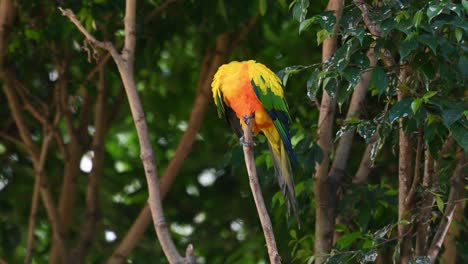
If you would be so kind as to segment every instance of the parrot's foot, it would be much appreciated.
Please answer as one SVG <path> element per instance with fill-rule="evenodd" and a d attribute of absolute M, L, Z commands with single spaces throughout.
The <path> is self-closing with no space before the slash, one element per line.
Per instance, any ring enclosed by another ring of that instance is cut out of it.
<path fill-rule="evenodd" d="M 256 145 L 255 142 L 246 142 L 244 137 L 243 135 L 240 139 L 240 143 L 244 146 L 249 147 L 254 147 Z"/>
<path fill-rule="evenodd" d="M 252 119 L 256 116 L 255 115 L 253 112 L 252 114 L 243 116 L 244 121 L 246 124 Z"/>

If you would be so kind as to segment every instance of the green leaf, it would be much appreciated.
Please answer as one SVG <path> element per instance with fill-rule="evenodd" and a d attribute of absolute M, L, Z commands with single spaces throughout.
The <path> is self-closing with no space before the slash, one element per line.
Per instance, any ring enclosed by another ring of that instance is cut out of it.
<path fill-rule="evenodd" d="M 326 91 L 330 96 L 330 97 L 334 97 L 336 92 L 339 85 L 339 82 L 337 78 L 333 77 L 326 77 L 323 82 L 323 86 Z"/>
<path fill-rule="evenodd" d="M 326 30 L 331 34 L 333 34 L 333 30 L 334 26 L 336 23 L 336 19 L 334 11 L 326 11 L 319 15 L 317 15 L 317 16 L 319 20 L 321 27 Z"/>
<path fill-rule="evenodd" d="M 310 25 L 314 23 L 316 21 L 317 17 L 315 15 L 314 17 L 307 19 L 301 22 L 299 28 L 299 34 L 303 31 L 310 27 Z"/>
<path fill-rule="evenodd" d="M 444 125 L 448 128 L 454 123 L 461 118 L 462 118 L 464 109 L 460 107 L 457 107 L 457 105 L 452 106 L 454 107 L 444 108 L 441 114 Z"/>
<path fill-rule="evenodd" d="M 427 94 L 426 92 L 422 98 L 423 101 L 427 103 L 429 99 L 436 95 L 439 92 L 435 91 L 428 91 Z"/>
<path fill-rule="evenodd" d="M 352 232 L 354 233 L 350 233 L 342 235 L 337 241 L 336 243 L 339 248 L 343 249 L 349 246 L 361 236 L 361 232 Z"/>
<path fill-rule="evenodd" d="M 401 10 L 395 18 L 395 21 L 396 19 L 397 23 L 400 23 L 400 21 L 405 20 L 410 18 L 409 13 L 405 10 Z"/>
<path fill-rule="evenodd" d="M 290 233 L 291 237 L 295 239 L 297 239 L 297 234 L 295 230 L 291 230 Z"/>
<path fill-rule="evenodd" d="M 457 27 L 456 29 L 455 27 L 455 35 L 457 42 L 460 42 L 462 40 L 463 34 L 462 29 L 461 29 Z"/>
<path fill-rule="evenodd" d="M 416 257 L 407 263 L 410 264 L 430 264 L 431 262 L 430 263 L 430 258 L 427 256 L 418 256 Z"/>
<path fill-rule="evenodd" d="M 412 39 L 404 40 L 404 41 L 400 43 L 399 47 L 398 45 L 400 56 L 400 60 L 402 60 L 408 56 L 411 52 L 415 50 L 419 47 L 419 43 L 414 39 L 416 38 L 410 38 Z"/>
<path fill-rule="evenodd" d="M 417 11 L 414 15 L 413 20 L 414 27 L 415 26 L 417 29 L 420 25 L 424 14 L 422 10 Z"/>
<path fill-rule="evenodd" d="M 412 101 L 413 101 L 411 97 L 405 97 L 394 105 L 390 110 L 389 113 L 389 119 L 390 123 L 392 123 L 397 120 L 401 118 L 409 116 L 412 112 L 411 105 Z"/>
<path fill-rule="evenodd" d="M 462 4 L 465 10 L 465 12 L 467 12 L 468 14 L 468 0 L 462 0 Z"/>
<path fill-rule="evenodd" d="M 385 91 L 388 86 L 389 80 L 385 71 L 382 67 L 376 66 L 373 71 L 372 73 L 370 85 L 377 90 L 379 95 L 382 95 Z"/>
<path fill-rule="evenodd" d="M 354 67 L 346 67 L 343 72 L 343 77 L 349 82 L 353 89 L 355 87 L 361 76 L 361 72 L 358 68 Z"/>
<path fill-rule="evenodd" d="M 411 104 L 411 108 L 414 114 L 415 113 L 419 110 L 419 109 L 423 101 L 422 98 L 418 98 L 414 100 Z"/>
<path fill-rule="evenodd" d="M 411 222 L 405 219 L 403 219 L 399 221 L 399 224 L 402 225 L 407 225 L 411 224 Z"/>
<path fill-rule="evenodd" d="M 323 29 L 317 32 L 317 43 L 318 47 L 321 43 L 323 43 L 324 40 L 330 36 L 330 33 L 325 29 Z"/>
<path fill-rule="evenodd" d="M 449 130 L 450 130 L 454 138 L 459 145 L 463 148 L 465 152 L 468 152 L 468 122 L 465 118 L 465 120 L 457 122 L 452 125 Z"/>
<path fill-rule="evenodd" d="M 445 8 L 457 14 L 458 17 L 461 17 L 463 14 L 463 7 L 461 5 L 452 3 L 446 3 Z"/>
<path fill-rule="evenodd" d="M 306 83 L 307 93 L 307 95 L 311 101 L 314 101 L 316 99 L 316 95 L 320 87 L 318 77 L 318 75 L 320 71 L 317 69 L 311 74 Z"/>
<path fill-rule="evenodd" d="M 441 197 L 439 196 L 435 196 L 437 206 L 440 212 L 443 213 L 444 209 L 444 203 Z"/>
<path fill-rule="evenodd" d="M 468 119 L 468 110 L 465 110 L 463 113 L 466 119 Z"/>
<path fill-rule="evenodd" d="M 437 38 L 434 36 L 426 34 L 422 34 L 424 35 L 421 35 L 417 38 L 419 42 L 427 46 L 431 49 L 434 54 L 436 54 L 436 52 L 438 44 Z"/>
<path fill-rule="evenodd" d="M 430 5 L 427 9 L 427 13 L 426 13 L 429 19 L 429 21 L 433 20 L 431 19 L 438 15 L 443 11 L 443 6 L 441 5 Z"/>
<path fill-rule="evenodd" d="M 300 23 L 301 23 L 305 20 L 307 13 L 307 9 L 309 6 L 309 0 L 298 0 L 294 6 L 293 9 L 293 18 L 294 18 Z"/>
<path fill-rule="evenodd" d="M 265 0 L 259 0 L 259 7 L 260 15 L 263 16 L 266 14 L 267 6 L 267 1 Z"/>
<path fill-rule="evenodd" d="M 33 40 L 35 41 L 39 41 L 40 37 L 40 33 L 37 31 L 36 30 L 27 28 L 25 31 L 25 35 L 27 39 Z"/>
<path fill-rule="evenodd" d="M 466 56 L 461 56 L 458 63 L 458 68 L 460 71 L 464 76 L 468 76 L 468 57 Z"/>

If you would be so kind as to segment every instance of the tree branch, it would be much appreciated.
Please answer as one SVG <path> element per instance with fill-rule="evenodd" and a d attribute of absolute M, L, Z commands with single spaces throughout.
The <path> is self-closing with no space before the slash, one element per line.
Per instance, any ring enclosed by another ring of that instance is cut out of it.
<path fill-rule="evenodd" d="M 323 153 L 323 158 L 321 162 L 316 164 L 316 168 L 314 177 L 314 195 L 317 206 L 315 228 L 315 248 L 316 264 L 322 264 L 326 258 L 324 255 L 329 253 L 331 249 L 333 235 L 335 218 L 332 219 L 333 210 L 330 206 L 331 198 L 336 194 L 331 192 L 328 174 L 330 165 L 330 157 L 333 146 L 333 125 L 336 106 L 336 99 L 332 97 L 323 89 L 322 99 L 320 107 L 318 126 L 318 143 Z M 343 10 L 343 0 L 329 0 L 326 10 L 334 11 L 337 21 L 334 27 L 332 36 L 324 40 L 322 52 L 322 62 L 326 61 L 332 56 L 336 49 L 339 24 Z"/>
<path fill-rule="evenodd" d="M 58 9 L 62 12 L 62 15 L 66 16 L 78 29 L 85 37 L 87 41 L 88 41 L 92 44 L 109 52 L 110 53 L 112 57 L 118 56 L 119 55 L 117 51 L 113 45 L 109 42 L 103 42 L 99 41 L 91 34 L 87 31 L 81 23 L 76 17 L 72 10 L 59 7 Z"/>
<path fill-rule="evenodd" d="M 249 182 L 252 192 L 266 241 L 270 262 L 276 264 L 281 262 L 281 261 L 277 248 L 272 226 L 263 198 L 259 182 L 255 165 L 255 161 L 253 147 L 248 144 L 253 144 L 252 123 L 251 117 L 244 117 L 245 125 L 243 131 L 245 143 L 243 146 L 244 157 L 247 171 L 249 178 Z"/>
<path fill-rule="evenodd" d="M 459 158 L 458 164 L 456 167 L 450 180 L 452 187 L 450 191 L 443 217 L 435 234 L 432 241 L 431 245 L 428 250 L 427 254 L 429 257 L 431 263 L 435 263 L 435 260 L 441 248 L 443 242 L 448 231 L 453 218 L 453 214 L 457 205 L 456 199 L 458 200 L 462 192 L 464 187 L 463 180 L 465 176 L 463 170 L 466 165 L 466 158 L 463 152 L 460 150 L 458 154 Z"/>
<path fill-rule="evenodd" d="M 434 169 L 434 161 L 428 148 L 425 151 L 424 172 L 422 185 L 425 190 L 422 197 L 421 205 L 421 209 L 420 213 L 418 217 L 417 232 L 415 251 L 416 256 L 421 256 L 425 254 L 427 247 L 428 235 L 431 218 L 431 213 L 432 209 L 431 207 L 434 202 L 434 197 L 429 190 L 433 187 Z"/>
<path fill-rule="evenodd" d="M 348 119 L 352 118 L 359 117 L 361 109 L 365 101 L 369 83 L 371 78 L 373 68 L 376 64 L 376 60 L 372 46 L 367 53 L 367 58 L 368 56 L 370 62 L 369 66 L 369 70 L 364 72 L 356 86 L 351 99 L 346 118 Z M 344 175 L 352 144 L 355 132 L 355 129 L 351 129 L 344 132 L 339 141 L 329 175 L 333 182 L 339 183 Z"/>
<path fill-rule="evenodd" d="M 38 157 L 39 153 L 38 146 L 32 141 L 31 135 L 23 117 L 21 111 L 21 109 L 16 96 L 11 85 L 11 81 L 5 80 L 3 87 L 4 92 L 7 98 L 7 102 L 11 111 L 13 118 L 18 129 L 21 140 L 23 141 L 29 152 L 33 160 Z"/>
<path fill-rule="evenodd" d="M 377 141 L 379 137 L 378 133 L 375 133 L 370 139 L 362 156 L 360 164 L 353 180 L 353 183 L 363 183 L 368 180 L 367 179 L 371 171 L 372 165 L 371 157 L 373 145 Z"/>
<path fill-rule="evenodd" d="M 86 194 L 86 209 L 84 222 L 81 229 L 79 241 L 71 254 L 71 263 L 84 263 L 84 259 L 88 250 L 90 248 L 96 233 L 96 226 L 99 218 L 98 214 L 99 204 L 99 186 L 104 164 L 105 148 L 104 150 L 105 137 L 107 133 L 107 128 L 106 101 L 108 94 L 108 89 L 105 83 L 104 69 L 105 65 L 102 65 L 99 72 L 99 78 L 97 86 L 97 97 L 95 105 L 94 118 L 94 122 L 95 132 L 92 143 L 93 159 L 93 166 L 88 178 Z"/>
<path fill-rule="evenodd" d="M 47 156 L 50 143 L 53 136 L 52 132 L 48 132 L 46 126 L 44 129 L 44 139 L 42 144 L 39 158 L 37 163 L 34 167 L 34 171 L 35 175 L 33 193 L 32 198 L 28 229 L 27 238 L 27 244 L 26 251 L 25 264 L 31 263 L 32 257 L 32 253 L 34 241 L 34 231 L 36 223 L 37 217 L 38 202 L 39 198 L 42 177 L 44 173 L 44 169 L 45 161 Z"/>
<path fill-rule="evenodd" d="M 369 10 L 371 9 L 367 3 L 363 0 L 353 0 L 354 4 L 359 8 L 362 14 L 363 20 L 368 29 L 370 33 L 376 37 L 381 38 L 383 37 L 383 33 L 381 29 L 379 24 L 374 21 L 370 18 Z M 394 67 L 396 64 L 394 59 L 389 50 L 385 48 L 380 49 L 380 53 L 384 62 L 384 64 L 388 67 Z"/>
<path fill-rule="evenodd" d="M 412 177 L 411 171 L 413 163 L 413 143 L 411 139 L 411 135 L 407 135 L 404 128 L 403 119 L 399 119 L 399 164 L 398 173 L 399 177 L 398 208 L 398 236 L 401 241 L 400 258 L 401 263 L 407 263 L 412 257 L 412 245 L 411 238 L 409 235 L 409 231 L 411 226 L 403 223 L 403 220 L 408 220 L 410 217 L 409 212 L 410 206 L 407 206 L 405 202 L 408 196 L 410 186 Z M 402 85 L 406 83 L 409 69 L 403 68 L 400 72 L 399 78 L 401 81 Z M 401 89 L 398 89 L 398 102 L 404 98 L 405 94 Z"/>
<path fill-rule="evenodd" d="M 217 69 L 226 62 L 231 52 L 235 47 L 235 45 L 227 33 L 223 33 L 217 37 L 216 46 L 214 47 L 215 53 L 212 48 L 206 52 L 204 57 L 199 75 L 197 86 L 197 92 L 192 111 L 189 120 L 187 129 L 184 133 L 176 149 L 175 154 L 169 163 L 164 173 L 160 179 L 159 187 L 162 200 L 169 190 L 186 158 L 189 154 L 195 141 L 197 133 L 203 121 L 204 115 L 207 106 L 211 98 L 211 81 Z M 144 231 L 150 222 L 151 216 L 148 205 L 145 205 L 127 233 L 115 250 L 112 255 L 106 262 L 109 264 L 123 263 L 136 245 Z M 248 24 L 238 32 L 245 32 L 245 30 L 251 28 L 250 23 L 246 23 Z M 236 44 L 243 40 L 234 36 L 234 39 L 239 39 Z"/>
<path fill-rule="evenodd" d="M 129 100 L 130 108 L 137 132 L 140 146 L 140 156 L 144 166 L 149 194 L 148 204 L 151 210 L 154 226 L 159 240 L 164 252 L 170 263 L 182 263 L 194 260 L 192 255 L 184 257 L 180 256 L 171 238 L 164 218 L 159 190 L 158 186 L 157 171 L 154 154 L 149 137 L 148 129 L 140 99 L 136 89 L 133 70 L 133 65 L 135 49 L 135 26 L 136 0 L 126 0 L 125 23 L 124 27 L 125 36 L 124 47 L 122 55 L 118 54 L 114 46 L 110 43 L 105 43 L 98 41 L 88 32 L 84 28 L 71 10 L 65 10 L 61 9 L 62 13 L 70 19 L 91 43 L 98 47 L 108 50 L 111 54 L 117 66 Z M 193 250 L 188 250 L 188 253 L 193 254 Z"/>
<path fill-rule="evenodd" d="M 405 206 L 409 208 L 412 206 L 415 198 L 415 195 L 416 189 L 420 182 L 421 170 L 421 158 L 423 151 L 423 146 L 422 131 L 420 128 L 417 138 L 417 143 L 415 160 L 414 171 L 414 175 L 411 186 L 408 192 L 408 194 L 405 200 Z"/>

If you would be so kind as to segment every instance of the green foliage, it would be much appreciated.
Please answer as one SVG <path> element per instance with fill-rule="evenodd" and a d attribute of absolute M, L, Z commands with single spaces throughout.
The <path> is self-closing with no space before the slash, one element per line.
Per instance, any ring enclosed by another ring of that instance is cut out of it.
<path fill-rule="evenodd" d="M 137 44 L 135 74 L 158 163 L 158 174 L 163 174 L 184 132 L 191 113 L 204 55 L 214 44 L 218 33 L 237 31 L 251 19 L 257 17 L 257 22 L 233 51 L 230 60 L 255 59 L 277 72 L 285 86 L 285 97 L 290 109 L 292 144 L 299 161 L 294 175 L 302 227 L 299 231 L 287 213 L 276 183 L 268 149 L 262 137 L 257 140 L 256 161 L 264 195 L 272 220 L 283 263 L 313 263 L 315 202 L 312 198 L 314 166 L 323 159 L 323 154 L 316 142 L 318 111 L 316 104 L 325 92 L 337 99 L 336 141 L 346 130 L 355 129 L 357 134 L 345 178 L 345 187 L 339 210 L 346 219 L 337 229 L 341 235 L 327 263 L 371 263 L 380 255 L 388 260 L 397 244 L 394 238 L 398 208 L 395 150 L 398 142 L 397 128 L 401 119 L 406 131 L 424 131 L 424 144 L 441 162 L 440 183 L 431 189 L 418 188 L 417 196 L 432 193 L 436 203 L 433 209 L 435 223 L 446 206 L 448 175 L 454 165 L 454 153 L 437 156 L 448 135 L 454 136 L 457 145 L 468 151 L 468 113 L 466 109 L 466 77 L 468 73 L 468 59 L 466 55 L 467 0 L 460 4 L 447 1 L 404 1 L 405 7 L 394 6 L 395 1 L 383 1 L 384 5 L 373 10 L 373 17 L 384 33 L 383 39 L 375 39 L 366 31 L 360 11 L 353 5 L 347 6 L 339 24 L 338 49 L 328 61 L 321 63 L 321 43 L 331 35 L 337 22 L 333 12 L 323 12 L 327 1 L 314 2 L 303 0 L 287 1 L 237 1 L 209 0 L 205 1 L 175 1 L 152 20 L 144 21 L 148 14 L 164 1 L 138 1 L 136 34 Z M 239 141 L 217 116 L 214 104 L 210 104 L 193 147 L 163 203 L 167 219 L 177 246 L 181 250 L 191 243 L 195 246 L 195 253 L 207 263 L 259 263 L 268 261 L 263 236 L 251 195 Z M 101 58 L 106 54 L 83 42 L 83 37 L 58 10 L 58 1 L 16 1 L 17 16 L 9 37 L 6 61 L 31 94 L 52 106 L 57 82 L 50 78 L 63 62 L 68 68 L 63 75 L 68 84 L 74 125 L 78 124 L 78 114 L 89 106 L 84 104 L 85 94 L 94 102 L 96 98 L 96 78 L 86 79 L 96 63 L 94 56 Z M 104 263 L 130 227 L 146 200 L 148 195 L 139 153 L 138 140 L 129 108 L 124 100 L 111 125 L 105 141 L 105 155 L 99 200 L 100 222 L 86 263 Z M 0 257 L 12 263 L 22 262 L 24 258 L 33 179 L 32 161 L 22 145 L 0 136 Z M 120 48 L 123 40 L 122 26 L 124 5 L 122 1 L 66 1 L 64 8 L 72 8 L 83 25 L 99 39 L 112 41 Z M 53 233 L 42 204 L 39 205 L 33 254 L 35 263 L 47 262 Z M 148 229 L 128 261 L 134 263 L 146 263 L 149 259 L 158 263 L 167 263 L 152 229 Z M 372 47 L 376 54 L 382 48 L 388 48 L 397 60 L 411 69 L 411 78 L 407 86 L 401 86 L 393 68 L 385 65 L 380 58 L 376 66 L 370 69 L 366 51 Z M 370 94 L 359 118 L 347 119 L 345 109 L 362 74 L 372 70 Z M 44 168 L 55 198 L 59 196 L 65 158 L 54 143 Z M 70 245 L 75 243 L 85 216 L 87 172 L 80 171 L 78 179 L 79 188 L 70 233 Z M 359 165 L 362 151 L 371 143 L 374 169 L 366 185 L 350 184 Z M 105 66 L 106 84 L 109 88 L 107 103 L 111 105 L 118 101 L 121 79 L 114 65 L 109 61 Z M 12 137 L 19 136 L 3 93 L 0 97 L 0 132 Z M 34 142 L 42 142 L 42 131 L 37 122 L 24 111 Z M 70 138 L 62 120 L 58 126 L 66 144 Z M 117 241 L 105 240 L 106 231 L 116 233 Z M 401 101 L 394 100 L 397 90 L 403 90 L 406 95 Z M 460 250 L 461 264 L 468 259 L 465 251 Z M 213 179 L 210 184 L 203 183 L 202 177 Z M 458 241 L 461 248 L 466 248 L 466 241 Z M 90 143 L 82 142 L 87 152 Z M 378 138 L 375 142 L 370 139 L 377 134 Z M 466 234 L 466 219 L 462 231 Z M 83 132 L 92 131 L 92 125 Z"/>

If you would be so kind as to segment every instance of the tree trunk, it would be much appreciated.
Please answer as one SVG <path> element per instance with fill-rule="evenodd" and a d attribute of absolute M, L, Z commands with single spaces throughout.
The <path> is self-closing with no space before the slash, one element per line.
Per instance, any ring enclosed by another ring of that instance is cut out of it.
<path fill-rule="evenodd" d="M 335 220 L 333 216 L 333 209 L 330 204 L 332 197 L 338 195 L 335 193 L 331 193 L 331 185 L 330 180 L 328 176 L 330 164 L 330 157 L 333 146 L 333 126 L 336 103 L 335 97 L 333 98 L 323 89 L 322 101 L 321 101 L 318 125 L 318 143 L 323 153 L 323 160 L 317 164 L 315 173 L 313 177 L 314 181 L 314 193 L 316 205 L 315 242 L 315 248 L 316 264 L 322 264 L 326 259 L 325 255 L 329 253 L 331 249 Z M 343 8 L 343 0 L 330 0 L 326 9 L 335 11 L 337 22 L 334 28 L 334 34 L 323 42 L 322 58 L 323 63 L 329 59 L 335 51 L 337 46 L 338 25 L 340 20 Z"/>

